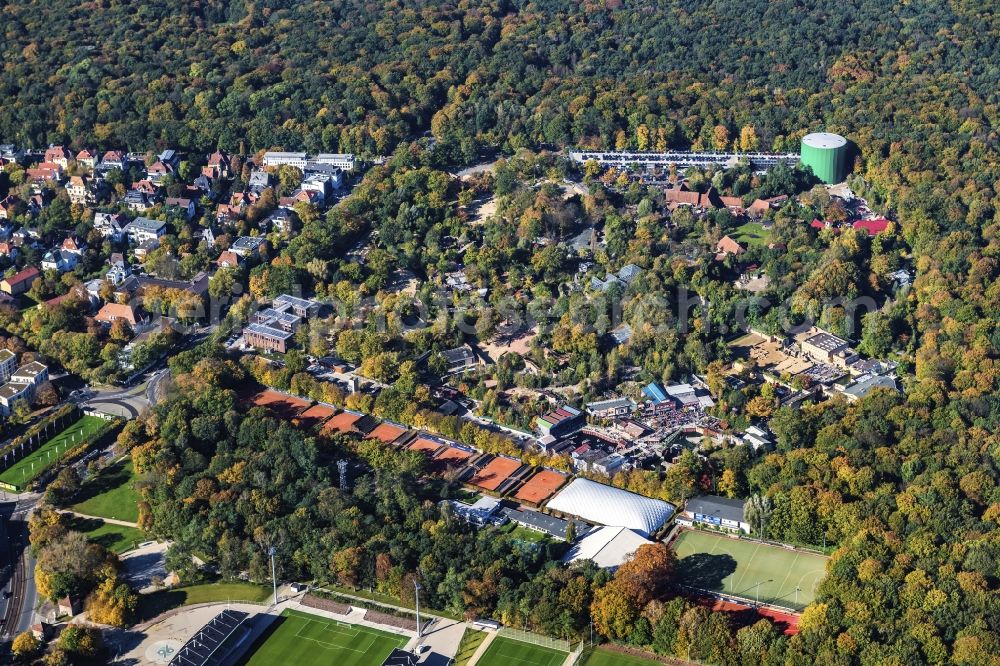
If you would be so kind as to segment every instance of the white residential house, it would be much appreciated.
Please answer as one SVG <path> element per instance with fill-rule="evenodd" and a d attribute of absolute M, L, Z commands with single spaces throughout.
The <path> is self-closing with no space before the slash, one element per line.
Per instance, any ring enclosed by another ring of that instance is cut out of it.
<path fill-rule="evenodd" d="M 55 248 L 46 253 L 43 257 L 40 264 L 43 270 L 54 270 L 63 273 L 73 270 L 79 262 L 80 256 L 76 253 L 58 248 Z"/>
<path fill-rule="evenodd" d="M 60 249 L 81 256 L 84 254 L 87 248 L 87 243 L 81 238 L 75 234 L 69 234 L 64 240 Z"/>
<path fill-rule="evenodd" d="M 255 193 L 260 194 L 264 190 L 271 186 L 271 177 L 266 171 L 258 170 L 251 173 L 248 185 L 249 190 Z"/>
<path fill-rule="evenodd" d="M 28 384 L 35 388 L 48 381 L 49 377 L 48 367 L 40 362 L 32 361 L 20 367 L 11 375 L 11 382 L 23 383 Z"/>
<path fill-rule="evenodd" d="M 32 394 L 30 385 L 21 383 L 9 382 L 0 386 L 0 416 L 9 417 L 13 412 L 18 401 L 30 402 L 32 398 Z"/>
<path fill-rule="evenodd" d="M 66 187 L 71 203 L 83 205 L 94 201 L 95 198 L 91 190 L 89 177 L 85 176 L 71 176 Z"/>
<path fill-rule="evenodd" d="M 311 161 L 306 166 L 303 172 L 305 180 L 317 178 L 322 178 L 329 179 L 330 184 L 333 189 L 339 189 L 343 186 L 344 172 L 342 168 L 328 164 Z"/>
<path fill-rule="evenodd" d="M 83 149 L 77 153 L 75 160 L 83 166 L 91 170 L 95 169 L 97 158 L 96 153 L 87 149 Z"/>
<path fill-rule="evenodd" d="M 326 206 L 326 197 L 331 190 L 323 176 L 315 176 L 304 180 L 301 184 L 300 188 L 300 192 L 315 193 L 315 203 L 319 206 Z"/>
<path fill-rule="evenodd" d="M 38 387 L 49 379 L 48 367 L 38 362 L 30 362 L 17 369 L 11 376 L 9 382 L 0 387 L 0 412 L 5 416 L 9 416 L 18 400 L 24 400 L 29 403 L 34 400 L 35 392 Z"/>
<path fill-rule="evenodd" d="M 63 169 L 67 168 L 69 162 L 73 157 L 69 150 L 65 147 L 60 145 L 61 146 L 50 146 L 46 151 L 44 155 L 44 162 L 49 163 L 56 164 Z"/>
<path fill-rule="evenodd" d="M 123 229 L 132 244 L 140 245 L 146 241 L 156 241 L 166 235 L 166 222 L 143 217 L 137 217 Z"/>
<path fill-rule="evenodd" d="M 128 191 L 124 196 L 123 201 L 129 210 L 136 212 L 144 212 L 153 207 L 154 203 L 149 195 L 141 191 L 133 189 Z"/>
<path fill-rule="evenodd" d="M 102 158 L 100 164 L 101 170 L 106 171 L 114 169 L 125 170 L 128 165 L 128 158 L 125 152 L 113 150 L 105 153 Z"/>
<path fill-rule="evenodd" d="M 17 362 L 16 355 L 8 349 L 0 349 L 0 382 L 8 382 L 15 371 Z"/>
<path fill-rule="evenodd" d="M 106 275 L 106 279 L 115 286 L 120 285 L 130 274 L 130 270 L 122 254 L 120 253 L 115 253 L 111 255 L 110 263 L 110 267 Z"/>
<path fill-rule="evenodd" d="M 293 216 L 290 211 L 279 208 L 269 215 L 264 224 L 269 224 L 273 230 L 282 233 L 288 233 L 292 231 L 292 225 Z"/>
<path fill-rule="evenodd" d="M 115 243 L 120 242 L 124 236 L 128 220 L 123 215 L 116 213 L 96 213 L 93 222 L 94 229 L 100 233 L 102 237 L 111 239 Z"/>
<path fill-rule="evenodd" d="M 267 240 L 263 237 L 240 236 L 231 245 L 230 250 L 240 256 L 246 258 L 258 258 L 261 248 Z"/>
<path fill-rule="evenodd" d="M 159 238 L 149 238 L 144 240 L 134 247 L 134 251 L 135 257 L 142 262 L 148 255 L 150 253 L 160 247 Z"/>
<path fill-rule="evenodd" d="M 762 449 L 768 449 L 773 447 L 773 443 L 770 434 L 765 430 L 757 426 L 748 426 L 744 432 L 743 438 L 743 442 L 751 446 L 754 451 Z"/>

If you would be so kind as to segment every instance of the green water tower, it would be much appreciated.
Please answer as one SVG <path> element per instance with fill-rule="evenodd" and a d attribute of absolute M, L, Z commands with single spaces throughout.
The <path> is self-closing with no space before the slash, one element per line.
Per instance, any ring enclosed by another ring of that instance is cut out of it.
<path fill-rule="evenodd" d="M 803 165 L 811 167 L 814 174 L 826 184 L 841 183 L 847 175 L 848 147 L 847 140 L 840 135 L 824 132 L 807 134 L 801 141 L 800 159 Z"/>

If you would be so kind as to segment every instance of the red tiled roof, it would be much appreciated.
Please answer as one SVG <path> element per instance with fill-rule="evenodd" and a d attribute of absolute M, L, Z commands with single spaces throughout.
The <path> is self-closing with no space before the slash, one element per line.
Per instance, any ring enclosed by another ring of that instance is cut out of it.
<path fill-rule="evenodd" d="M 746 252 L 745 248 L 736 241 L 727 235 L 720 239 L 717 245 L 717 251 L 721 254 L 734 254 L 738 255 Z"/>
<path fill-rule="evenodd" d="M 240 263 L 240 256 L 233 252 L 228 250 L 226 250 L 220 254 L 217 263 L 220 266 L 237 267 Z"/>
<path fill-rule="evenodd" d="M 95 320 L 105 323 L 112 323 L 116 319 L 125 319 L 130 325 L 135 326 L 138 320 L 137 314 L 133 306 L 127 304 L 107 303 L 101 309 L 95 317 Z"/>
<path fill-rule="evenodd" d="M 34 278 L 41 274 L 40 273 L 39 269 L 33 266 L 31 266 L 19 272 L 4 281 L 13 286 Z"/>

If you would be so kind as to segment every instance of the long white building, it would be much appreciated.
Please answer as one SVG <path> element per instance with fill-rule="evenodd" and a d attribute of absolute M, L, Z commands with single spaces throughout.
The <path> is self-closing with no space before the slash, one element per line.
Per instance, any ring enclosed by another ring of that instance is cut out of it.
<path fill-rule="evenodd" d="M 309 164 L 319 164 L 332 166 L 347 171 L 353 170 L 355 165 L 355 158 L 353 154 L 344 154 L 322 153 L 310 158 L 306 152 L 290 152 L 268 151 L 263 155 L 263 166 L 270 167 L 287 165 L 294 166 L 305 171 Z"/>
<path fill-rule="evenodd" d="M 263 157 L 263 164 L 265 167 L 272 166 L 279 166 L 288 165 L 297 167 L 301 169 L 305 167 L 307 160 L 307 154 L 303 152 L 283 152 L 267 151 Z"/>
<path fill-rule="evenodd" d="M 608 526 L 625 527 L 646 538 L 660 529 L 674 513 L 675 508 L 672 504 L 586 479 L 577 478 L 552 498 L 545 507 L 549 510 L 578 517 L 586 521 Z"/>

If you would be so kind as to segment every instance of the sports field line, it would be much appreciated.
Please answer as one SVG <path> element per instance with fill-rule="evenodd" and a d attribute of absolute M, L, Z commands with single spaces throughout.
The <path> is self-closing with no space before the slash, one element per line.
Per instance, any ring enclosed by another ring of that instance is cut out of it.
<path fill-rule="evenodd" d="M 306 640 L 312 641 L 328 649 L 335 650 L 345 650 L 363 653 L 367 652 L 376 642 L 376 637 L 373 637 L 369 643 L 362 649 L 350 647 L 346 645 L 324 641 L 317 638 L 303 635 L 301 632 L 308 624 L 313 623 L 321 625 L 324 631 L 332 633 L 339 636 L 346 636 L 350 639 L 356 638 L 363 633 L 367 633 L 354 628 L 352 633 L 329 623 L 306 620 L 307 624 L 300 627 L 296 633 L 296 637 Z"/>
<path fill-rule="evenodd" d="M 741 594 L 741 592 L 736 592 L 737 588 L 741 588 L 746 575 L 750 570 L 750 566 L 758 551 L 759 553 L 760 545 L 758 542 L 750 558 L 746 564 L 743 572 L 740 577 L 739 581 L 734 581 L 731 592 L 734 594 Z M 721 542 L 721 540 L 716 542 L 717 544 Z"/>
<path fill-rule="evenodd" d="M 821 571 L 808 571 L 801 576 L 797 586 L 802 590 L 802 582 L 809 576 L 813 576 L 813 583 L 810 591 L 811 591 L 814 595 L 819 584 L 825 576 L 825 570 Z"/>
<path fill-rule="evenodd" d="M 795 557 L 790 565 L 787 573 L 781 584 L 775 593 L 776 594 L 786 589 L 785 585 L 791 573 L 795 568 L 795 566 L 799 558 L 799 553 L 795 552 Z"/>
<path fill-rule="evenodd" d="M 317 624 L 321 626 L 322 631 L 329 632 L 340 635 L 346 635 L 351 638 L 355 638 L 363 632 L 356 627 L 348 623 L 343 623 L 334 620 L 325 622 L 317 620 L 305 619 L 306 625 L 300 628 L 296 635 L 301 635 L 300 631 L 310 624 Z"/>

